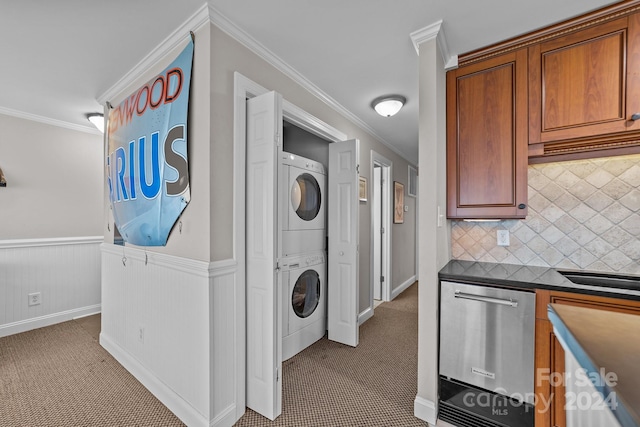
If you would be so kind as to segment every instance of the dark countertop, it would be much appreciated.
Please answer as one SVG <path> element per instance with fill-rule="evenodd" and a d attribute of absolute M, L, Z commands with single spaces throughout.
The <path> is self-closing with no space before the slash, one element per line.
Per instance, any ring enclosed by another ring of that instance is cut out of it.
<path fill-rule="evenodd" d="M 615 402 L 617 406 L 613 413 L 623 427 L 640 427 L 640 367 L 638 363 L 638 354 L 640 354 L 640 316 L 594 309 L 556 304 L 548 304 L 548 316 L 554 327 L 555 332 L 564 342 L 563 346 L 572 353 L 589 378 L 603 378 L 596 382 L 596 389 L 604 396 L 609 396 L 609 392 L 615 392 Z M 610 376 L 615 373 L 615 378 Z"/>
<path fill-rule="evenodd" d="M 507 264 L 457 260 L 452 260 L 439 271 L 439 279 L 444 280 L 460 281 L 471 284 L 501 286 L 525 290 L 546 289 L 634 300 L 640 300 L 640 289 L 629 289 L 601 286 L 576 284 L 567 279 L 554 268 Z"/>

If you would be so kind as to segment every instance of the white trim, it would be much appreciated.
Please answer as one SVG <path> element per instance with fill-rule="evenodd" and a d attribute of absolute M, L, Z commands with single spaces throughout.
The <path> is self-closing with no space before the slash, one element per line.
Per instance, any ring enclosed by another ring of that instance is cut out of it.
<path fill-rule="evenodd" d="M 208 420 L 179 395 L 157 378 L 154 374 L 141 364 L 125 350 L 103 333 L 101 333 L 99 342 L 115 359 L 139 381 L 157 398 L 175 414 L 181 421 L 190 426 L 210 426 Z"/>
<path fill-rule="evenodd" d="M 406 281 L 396 288 L 391 291 L 391 300 L 395 299 L 395 298 L 409 287 L 414 283 L 416 282 L 416 276 L 414 275 Z"/>
<path fill-rule="evenodd" d="M 419 45 L 422 43 L 436 38 L 437 43 L 445 65 L 445 70 L 457 68 L 458 64 L 458 56 L 451 54 L 446 39 L 443 27 L 442 28 L 443 21 L 441 20 L 415 31 L 409 34 L 417 54 L 419 56 Z"/>
<path fill-rule="evenodd" d="M 105 236 L 85 236 L 81 237 L 48 238 L 32 239 L 1 240 L 0 241 L 0 249 L 24 248 L 29 247 L 59 246 L 66 245 L 94 244 L 103 242 Z"/>
<path fill-rule="evenodd" d="M 372 317 L 374 316 L 374 311 L 373 307 L 367 307 L 365 310 L 358 315 L 358 323 L 359 327 L 361 325 Z"/>
<path fill-rule="evenodd" d="M 4 107 L 0 107 L 0 114 L 19 118 L 50 125 L 86 133 L 97 135 L 103 135 L 96 127 L 91 124 L 85 126 L 46 117 L 34 114 L 11 109 Z"/>
<path fill-rule="evenodd" d="M 284 74 L 334 110 L 373 136 L 380 142 L 396 154 L 410 163 L 409 158 L 381 136 L 371 127 L 357 116 L 351 112 L 293 68 L 242 29 L 232 22 L 213 7 L 209 5 L 210 17 L 211 22 L 224 32 L 240 43 L 276 69 Z M 287 110 L 286 101 L 283 110 Z M 347 140 L 346 136 L 340 140 Z"/>
<path fill-rule="evenodd" d="M 235 424 L 239 419 L 235 417 L 236 411 L 236 405 L 229 405 L 228 407 L 222 410 L 220 414 L 210 421 L 210 426 L 213 427 L 231 426 Z"/>
<path fill-rule="evenodd" d="M 384 189 L 381 195 L 382 201 L 382 208 L 384 212 L 392 212 L 392 202 L 393 162 L 375 151 L 371 150 L 370 170 L 369 174 L 370 178 L 370 185 L 373 185 L 373 170 L 375 164 L 379 164 L 382 168 L 382 179 L 387 181 L 384 184 Z M 382 270 L 385 280 L 382 286 L 381 295 L 383 301 L 390 301 L 392 298 L 391 292 L 392 274 L 392 240 L 393 226 L 390 214 L 386 213 L 381 220 L 382 226 L 386 229 L 381 244 L 385 246 L 386 256 L 386 262 Z M 370 235 L 370 269 L 372 274 L 375 260 L 373 259 L 374 253 L 373 249 L 374 241 L 374 234 L 376 231 L 371 228 Z M 371 287 L 370 294 L 370 307 L 374 307 L 373 296 L 373 288 L 375 279 L 371 273 L 370 276 Z M 374 223 L 373 196 L 373 191 L 371 191 L 370 215 L 371 217 L 370 223 L 372 228 Z"/>
<path fill-rule="evenodd" d="M 89 306 L 73 309 L 51 314 L 10 323 L 2 325 L 0 325 L 0 337 L 3 337 L 24 332 L 31 330 L 48 326 L 82 317 L 96 314 L 101 312 L 101 304 L 97 304 Z"/>
<path fill-rule="evenodd" d="M 437 421 L 437 407 L 435 403 L 429 400 L 423 398 L 417 395 L 414 401 L 414 416 L 424 421 L 425 421 L 431 425 L 435 426 Z"/>
<path fill-rule="evenodd" d="M 99 246 L 103 253 L 108 253 L 114 255 L 120 255 L 126 258 L 126 262 L 136 261 L 162 267 L 170 268 L 174 270 L 192 274 L 199 277 L 210 278 L 210 263 L 208 262 L 186 258 L 155 252 L 148 251 L 131 247 L 103 243 Z"/>
<path fill-rule="evenodd" d="M 147 70 L 153 67 L 166 57 L 168 53 L 182 44 L 187 40 L 191 31 L 195 32 L 201 27 L 210 21 L 207 3 L 205 3 L 189 18 L 181 25 L 176 29 L 127 73 L 111 87 L 97 97 L 97 101 L 102 105 L 109 101 L 121 93 Z"/>

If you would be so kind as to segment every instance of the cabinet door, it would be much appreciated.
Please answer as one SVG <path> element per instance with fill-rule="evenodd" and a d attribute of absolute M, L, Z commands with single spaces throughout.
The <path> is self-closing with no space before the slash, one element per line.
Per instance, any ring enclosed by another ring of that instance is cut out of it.
<path fill-rule="evenodd" d="M 638 80 L 639 53 L 640 43 L 639 38 L 638 13 L 535 45 L 529 48 L 529 143 L 533 144 L 589 138 L 640 129 L 640 121 L 634 122 L 631 118 L 634 113 L 640 112 L 640 86 Z"/>
<path fill-rule="evenodd" d="M 536 290 L 536 331 L 535 356 L 536 373 L 535 378 L 536 408 L 535 423 L 536 427 L 566 427 L 565 404 L 565 387 L 562 380 L 565 369 L 565 355 L 564 350 L 553 332 L 553 327 L 546 314 L 547 307 L 549 303 L 570 305 L 596 309 L 640 315 L 640 302 L 627 300 L 563 292 Z"/>
<path fill-rule="evenodd" d="M 447 217 L 452 218 L 522 218 L 526 217 L 527 184 L 527 50 L 524 49 L 451 71 L 447 75 L 447 178 L 448 200 Z"/>

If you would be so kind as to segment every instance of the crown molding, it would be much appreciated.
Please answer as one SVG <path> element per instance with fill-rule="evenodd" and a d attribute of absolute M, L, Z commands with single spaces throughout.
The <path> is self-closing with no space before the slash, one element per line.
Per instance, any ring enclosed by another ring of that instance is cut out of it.
<path fill-rule="evenodd" d="M 59 127 L 81 132 L 98 135 L 103 135 L 99 130 L 92 125 L 85 126 L 37 115 L 8 108 L 0 107 L 0 114 L 15 117 L 45 124 Z"/>
<path fill-rule="evenodd" d="M 370 126 L 331 97 L 310 81 L 300 73 L 235 24 L 213 7 L 209 6 L 211 22 L 217 27 L 251 51 L 276 69 L 284 74 L 341 115 L 355 124 L 377 139 L 381 143 L 396 154 L 408 162 L 412 162 L 407 156 L 387 141 Z"/>
<path fill-rule="evenodd" d="M 206 2 L 189 18 L 166 38 L 127 73 L 111 87 L 97 97 L 97 101 L 102 105 L 109 101 L 123 91 L 139 77 L 143 73 L 160 62 L 169 52 L 183 44 L 186 40 L 191 31 L 195 32 L 201 27 L 209 22 L 209 12 Z"/>
<path fill-rule="evenodd" d="M 417 54 L 419 55 L 419 45 L 424 42 L 429 41 L 435 38 L 445 65 L 445 70 L 457 68 L 458 64 L 458 59 L 457 55 L 452 55 L 449 49 L 446 39 L 443 27 L 442 28 L 443 21 L 440 20 L 423 28 L 415 31 L 409 34 Z"/>
<path fill-rule="evenodd" d="M 115 84 L 98 97 L 97 101 L 102 105 L 119 94 L 131 84 L 145 71 L 159 62 L 172 50 L 180 45 L 184 40 L 185 35 L 191 31 L 195 31 L 207 23 L 211 23 L 298 84 L 338 113 L 364 130 L 393 152 L 408 162 L 412 162 L 407 156 L 387 141 L 370 126 L 331 97 L 238 26 L 209 4 L 205 3 L 184 23 L 163 41 Z"/>

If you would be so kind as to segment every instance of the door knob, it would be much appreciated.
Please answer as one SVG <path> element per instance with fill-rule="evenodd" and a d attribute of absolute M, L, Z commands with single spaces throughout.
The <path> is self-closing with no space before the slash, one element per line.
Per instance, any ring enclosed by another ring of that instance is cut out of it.
<path fill-rule="evenodd" d="M 640 113 L 636 113 L 632 115 L 631 118 L 632 121 L 636 121 L 636 120 L 640 119 Z"/>
<path fill-rule="evenodd" d="M 526 205 L 522 203 L 518 205 L 518 209 L 525 209 L 526 207 Z"/>

